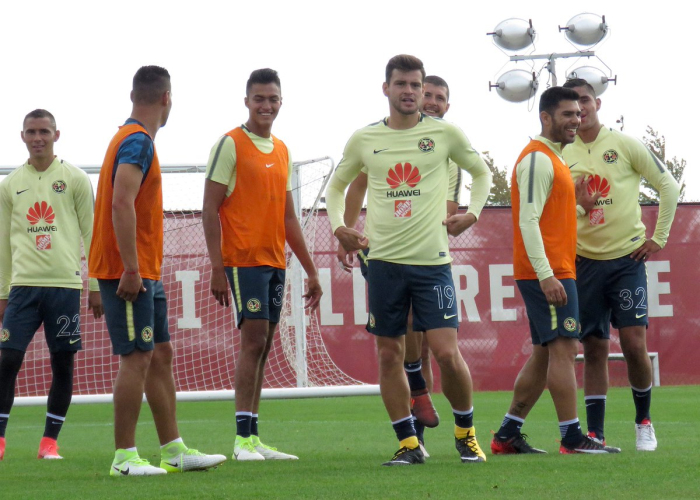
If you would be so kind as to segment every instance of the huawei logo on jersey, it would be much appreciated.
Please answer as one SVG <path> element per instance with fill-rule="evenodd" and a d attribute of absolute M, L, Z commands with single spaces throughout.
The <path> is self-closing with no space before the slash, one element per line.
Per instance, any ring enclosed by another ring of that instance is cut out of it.
<path fill-rule="evenodd" d="M 602 178 L 598 175 L 588 177 L 591 179 L 587 187 L 588 193 L 591 197 L 596 193 L 600 193 L 601 198 L 606 198 L 610 191 L 611 187 L 606 178 Z"/>
<path fill-rule="evenodd" d="M 33 207 L 30 207 L 27 214 L 27 219 L 32 226 L 38 224 L 42 219 L 48 224 L 52 224 L 55 218 L 55 214 L 51 206 L 47 202 L 43 201 L 41 202 L 36 202 Z"/>
<path fill-rule="evenodd" d="M 402 163 L 397 163 L 394 168 L 389 170 L 386 180 L 389 185 L 393 190 L 405 184 L 411 188 L 415 187 L 421 179 L 418 167 L 413 167 L 410 163 L 400 164 Z"/>

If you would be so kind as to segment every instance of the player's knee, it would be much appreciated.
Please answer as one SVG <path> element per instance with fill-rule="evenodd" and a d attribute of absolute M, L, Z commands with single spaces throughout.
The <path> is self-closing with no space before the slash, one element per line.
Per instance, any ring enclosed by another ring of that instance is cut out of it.
<path fill-rule="evenodd" d="M 404 355 L 399 345 L 391 345 L 386 345 L 378 346 L 377 353 L 380 366 L 384 367 L 400 365 L 403 370 Z"/>
<path fill-rule="evenodd" d="M 442 371 L 447 370 L 454 370 L 460 362 L 459 358 L 460 354 L 458 348 L 455 346 L 441 346 L 433 351 L 433 356 L 440 367 Z"/>
<path fill-rule="evenodd" d="M 54 379 L 68 379 L 72 380 L 74 367 L 74 352 L 60 352 L 51 353 L 51 361 L 52 375 Z"/>
<path fill-rule="evenodd" d="M 155 363 L 161 365 L 167 364 L 168 365 L 172 364 L 174 352 L 171 342 L 163 342 L 155 344 L 152 357 L 151 359 L 151 363 Z"/>

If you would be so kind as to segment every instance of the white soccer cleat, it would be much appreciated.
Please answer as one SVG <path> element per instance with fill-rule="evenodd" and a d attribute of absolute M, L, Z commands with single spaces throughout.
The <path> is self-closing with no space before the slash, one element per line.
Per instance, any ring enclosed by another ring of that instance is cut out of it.
<path fill-rule="evenodd" d="M 258 436 L 251 436 L 256 451 L 261 455 L 267 460 L 298 460 L 298 457 L 294 455 L 284 453 L 277 450 L 276 448 L 263 444 L 260 440 Z"/>
<path fill-rule="evenodd" d="M 226 460 L 226 456 L 218 454 L 208 455 L 187 447 L 184 451 L 171 455 L 162 455 L 161 460 L 160 467 L 170 473 L 186 472 L 193 471 L 202 471 L 217 466 Z"/>
<path fill-rule="evenodd" d="M 423 454 L 425 458 L 429 458 L 430 456 L 425 447 L 423 443 L 419 442 L 419 447 Z"/>
<path fill-rule="evenodd" d="M 234 459 L 240 461 L 262 461 L 266 458 L 257 451 L 251 437 L 243 438 L 240 436 L 236 436 L 234 447 L 233 456 Z"/>
<path fill-rule="evenodd" d="M 140 458 L 137 452 L 130 452 L 120 449 L 115 453 L 115 457 L 110 470 L 110 476 L 114 477 L 125 476 L 140 476 L 163 475 L 167 474 L 167 471 L 161 468 L 153 466 L 146 460 Z"/>
<path fill-rule="evenodd" d="M 650 420 L 644 419 L 641 424 L 635 424 L 636 436 L 636 449 L 639 451 L 655 451 L 657 447 L 657 441 L 654 428 Z"/>

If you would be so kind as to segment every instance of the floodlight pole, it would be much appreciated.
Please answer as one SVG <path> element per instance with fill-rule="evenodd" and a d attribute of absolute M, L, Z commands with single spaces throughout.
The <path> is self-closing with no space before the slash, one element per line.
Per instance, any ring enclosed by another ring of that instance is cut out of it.
<path fill-rule="evenodd" d="M 553 86 L 557 86 L 556 65 L 556 59 L 576 57 L 590 57 L 595 56 L 595 51 L 580 51 L 582 52 L 564 53 L 539 54 L 523 56 L 519 55 L 510 56 L 510 61 L 518 61 L 531 60 L 546 59 L 549 61 L 546 67 L 552 77 Z"/>

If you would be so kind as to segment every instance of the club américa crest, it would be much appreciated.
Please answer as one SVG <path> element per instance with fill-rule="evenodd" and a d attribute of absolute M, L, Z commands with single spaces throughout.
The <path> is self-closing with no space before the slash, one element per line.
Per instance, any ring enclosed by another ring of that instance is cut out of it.
<path fill-rule="evenodd" d="M 423 152 L 433 152 L 435 147 L 435 141 L 430 138 L 422 138 L 418 143 L 418 148 Z"/>
<path fill-rule="evenodd" d="M 152 341 L 153 339 L 153 329 L 149 326 L 145 326 L 147 327 L 144 327 L 141 333 L 142 339 L 143 341 L 148 343 Z"/>
<path fill-rule="evenodd" d="M 616 163 L 618 159 L 618 155 L 617 151 L 613 149 L 608 149 L 610 150 L 606 150 L 603 154 L 603 158 L 604 162 L 609 164 Z"/>
<path fill-rule="evenodd" d="M 577 330 L 577 320 L 571 317 L 569 317 L 564 320 L 563 325 L 566 330 L 570 332 L 573 332 Z"/>
<path fill-rule="evenodd" d="M 67 186 L 66 182 L 62 180 L 57 180 L 52 184 L 52 188 L 55 193 L 61 194 L 65 193 Z"/>
<path fill-rule="evenodd" d="M 253 313 L 259 312 L 261 309 L 261 303 L 257 298 L 253 298 L 249 300 L 248 299 L 246 306 L 248 310 L 249 311 Z"/>

